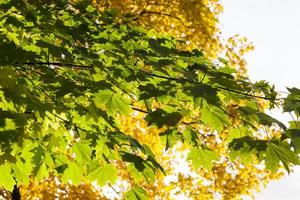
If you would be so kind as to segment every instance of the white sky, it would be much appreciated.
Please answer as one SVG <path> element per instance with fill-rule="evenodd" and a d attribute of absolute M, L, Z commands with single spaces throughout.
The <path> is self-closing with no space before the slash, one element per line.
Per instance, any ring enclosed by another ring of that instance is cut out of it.
<path fill-rule="evenodd" d="M 222 26 L 222 32 L 225 37 L 229 37 L 239 33 L 242 36 L 246 36 L 249 40 L 253 42 L 256 48 L 247 56 L 248 70 L 250 77 L 253 81 L 258 80 L 266 80 L 275 85 L 278 91 L 285 91 L 285 87 L 300 87 L 300 0 L 222 0 L 224 7 L 224 13 L 220 18 Z M 279 181 L 275 181 L 269 184 L 266 189 L 262 189 L 262 192 L 256 195 L 256 200 L 295 200 L 300 199 L 300 166 L 295 171 L 295 172 L 285 177 Z M 289 118 L 287 115 L 282 115 L 278 111 L 271 113 L 277 118 L 287 122 Z"/>

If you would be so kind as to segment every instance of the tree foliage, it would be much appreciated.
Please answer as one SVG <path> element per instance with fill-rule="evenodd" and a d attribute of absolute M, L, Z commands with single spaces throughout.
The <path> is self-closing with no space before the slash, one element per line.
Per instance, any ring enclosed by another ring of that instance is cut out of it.
<path fill-rule="evenodd" d="M 221 54 L 227 59 L 231 67 L 235 67 L 238 71 L 237 73 L 242 76 L 245 76 L 246 68 L 245 69 L 246 63 L 244 56 L 246 53 L 254 49 L 254 46 L 244 37 L 237 35 L 231 37 L 227 39 L 223 39 L 219 25 L 219 16 L 223 10 L 223 6 L 219 0 L 135 0 L 126 0 L 122 1 L 114 0 L 110 0 L 102 1 L 94 0 L 93 3 L 100 11 L 110 9 L 113 16 L 115 16 L 118 23 L 127 23 L 144 27 L 148 29 L 152 29 L 159 33 L 169 34 L 175 37 L 178 41 L 177 46 L 181 48 L 190 50 L 194 48 L 200 49 L 210 58 L 215 58 Z"/>
<path fill-rule="evenodd" d="M 146 199 L 158 196 L 162 198 L 180 194 L 194 198 L 213 198 L 213 194 L 220 193 L 224 199 L 231 199 L 241 194 L 249 194 L 250 189 L 259 185 L 260 178 L 258 174 L 268 180 L 278 176 L 278 170 L 281 164 L 289 172 L 292 165 L 300 164 L 298 157 L 299 109 L 300 91 L 295 88 L 289 89 L 290 95 L 285 99 L 279 99 L 273 87 L 263 81 L 252 83 L 246 78 L 237 75 L 238 71 L 231 67 L 226 60 L 220 58 L 218 62 L 213 62 L 198 49 L 184 50 L 176 45 L 181 42 L 170 36 L 159 36 L 154 32 L 126 23 L 119 23 L 115 10 L 98 11 L 87 1 L 38 1 L 2 0 L 0 4 L 0 47 L 1 51 L 0 62 L 0 185 L 10 191 L 16 183 L 24 185 L 22 191 L 26 193 L 26 185 L 41 182 L 45 184 L 52 184 L 56 176 L 59 187 L 72 192 L 70 184 L 80 187 L 83 182 L 95 182 L 100 186 L 114 188 L 118 186 L 117 196 L 129 199 Z M 297 116 L 288 128 L 277 120 L 267 115 L 261 105 L 268 100 L 270 108 L 283 102 L 284 111 Z M 176 163 L 184 163 L 189 172 L 177 171 Z"/>
<path fill-rule="evenodd" d="M 153 29 L 159 32 L 167 33 L 181 39 L 186 45 L 186 41 L 188 41 L 188 46 L 199 46 L 205 49 L 207 53 L 209 52 L 215 55 L 220 49 L 221 44 L 219 39 L 218 16 L 223 9 L 219 1 L 195 0 L 197 1 L 185 0 L 149 0 L 145 1 L 139 0 L 138 1 L 132 0 L 118 1 L 116 0 L 100 1 L 95 0 L 93 3 L 98 9 L 103 11 L 109 9 L 111 9 L 118 19 L 117 20 L 121 23 L 128 23 L 145 27 L 148 29 Z"/>

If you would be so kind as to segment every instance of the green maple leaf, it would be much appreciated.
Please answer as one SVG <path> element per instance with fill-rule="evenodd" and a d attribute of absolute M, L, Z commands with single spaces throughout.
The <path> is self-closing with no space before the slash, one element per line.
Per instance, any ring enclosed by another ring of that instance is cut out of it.
<path fill-rule="evenodd" d="M 250 132 L 249 131 L 247 127 L 242 126 L 242 127 L 235 128 L 231 129 L 229 133 L 227 138 L 227 142 L 230 143 L 233 139 L 240 138 L 246 136 L 248 136 Z"/>
<path fill-rule="evenodd" d="M 1 186 L 10 191 L 12 191 L 13 188 L 16 183 L 15 182 L 11 173 L 12 172 L 11 167 L 11 166 L 7 163 L 3 165 L 0 165 L 0 170 L 1 174 L 0 179 L 0 186 Z"/>
<path fill-rule="evenodd" d="M 72 184 L 77 185 L 80 183 L 81 183 L 81 178 L 83 174 L 83 168 L 77 164 L 72 162 L 71 161 L 68 165 L 68 168 L 66 168 L 63 174 L 62 178 L 62 182 L 65 183 L 69 183 L 67 182 L 72 181 Z"/>
<path fill-rule="evenodd" d="M 193 167 L 196 169 L 200 167 L 202 167 L 210 171 L 212 169 L 213 165 L 213 161 L 215 161 L 219 159 L 219 156 L 214 152 L 208 149 L 206 149 L 199 147 L 201 148 L 193 148 L 189 153 L 187 159 L 192 161 Z"/>
<path fill-rule="evenodd" d="M 92 162 L 90 165 L 90 171 L 88 177 L 88 178 L 92 181 L 98 180 L 97 181 L 100 186 L 104 186 L 105 184 L 109 182 L 112 184 L 113 184 L 116 182 L 117 178 L 117 170 L 115 166 L 111 164 L 106 164 L 102 166 L 101 166 L 96 162 Z"/>
<path fill-rule="evenodd" d="M 38 167 L 35 177 L 36 182 L 37 181 L 41 181 L 48 177 L 49 176 L 49 172 L 45 163 L 41 163 Z"/>
<path fill-rule="evenodd" d="M 160 109 L 158 109 L 154 111 L 149 113 L 145 118 L 145 119 L 148 123 L 149 126 L 154 124 L 155 125 L 160 128 L 164 126 L 164 125 L 169 126 L 176 126 L 181 119 L 182 119 L 183 115 L 181 112 L 168 112 L 164 110 Z"/>
<path fill-rule="evenodd" d="M 300 164 L 300 162 L 298 156 L 293 151 L 289 149 L 289 147 L 281 143 L 282 144 L 276 144 L 272 142 L 271 141 L 268 145 L 266 152 L 266 156 L 265 160 L 267 169 L 269 169 L 274 172 L 279 168 L 279 161 L 281 161 L 287 171 L 290 172 L 289 165 L 289 163 L 296 164 Z"/>
<path fill-rule="evenodd" d="M 101 107 L 101 105 L 105 105 L 106 110 L 109 114 L 113 115 L 114 113 L 118 112 L 122 114 L 128 115 L 129 114 L 131 110 L 130 103 L 129 99 L 126 98 L 110 90 L 100 90 L 96 95 L 94 99 L 96 105 Z"/>
<path fill-rule="evenodd" d="M 230 124 L 230 121 L 228 116 L 219 108 L 218 107 L 205 105 L 202 110 L 201 117 L 201 121 L 202 121 L 207 125 L 212 128 L 218 131 L 220 131 L 223 129 L 224 125 L 226 125 Z"/>
<path fill-rule="evenodd" d="M 291 137 L 291 144 L 295 150 L 296 153 L 300 153 L 300 130 L 298 129 L 288 129 L 285 133 L 285 135 L 289 137 L 290 139 Z M 292 126 L 295 128 L 299 125 L 295 125 L 297 126 Z M 293 122 L 292 124 L 294 125 Z"/>
<path fill-rule="evenodd" d="M 295 114 L 299 116 L 300 114 L 300 89 L 296 88 L 287 88 L 290 93 L 286 99 L 284 100 L 283 109 L 284 112 L 295 112 Z"/>
<path fill-rule="evenodd" d="M 92 151 L 90 145 L 89 147 L 89 143 L 85 141 L 81 141 L 79 142 L 74 144 L 72 148 L 72 150 L 75 154 L 76 156 L 76 160 L 80 163 L 85 162 L 90 160 L 91 152 Z"/>
<path fill-rule="evenodd" d="M 31 163 L 23 163 L 22 161 L 18 161 L 12 166 L 13 172 L 14 170 L 15 177 L 18 183 L 23 183 L 28 184 L 29 182 L 29 176 L 30 176 L 32 171 L 32 167 Z"/>

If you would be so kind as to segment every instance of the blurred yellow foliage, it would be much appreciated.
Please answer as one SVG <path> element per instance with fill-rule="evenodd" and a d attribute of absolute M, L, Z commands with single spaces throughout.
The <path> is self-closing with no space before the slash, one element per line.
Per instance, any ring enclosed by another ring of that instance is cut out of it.
<path fill-rule="evenodd" d="M 49 178 L 41 182 L 37 182 L 31 181 L 28 186 L 21 186 L 20 190 L 22 199 L 27 200 L 37 199 L 42 200 L 67 199 L 78 200 L 84 199 L 87 200 L 103 200 L 107 199 L 97 190 L 89 183 L 83 183 L 76 186 L 69 184 L 61 184 L 54 176 L 50 176 Z"/>

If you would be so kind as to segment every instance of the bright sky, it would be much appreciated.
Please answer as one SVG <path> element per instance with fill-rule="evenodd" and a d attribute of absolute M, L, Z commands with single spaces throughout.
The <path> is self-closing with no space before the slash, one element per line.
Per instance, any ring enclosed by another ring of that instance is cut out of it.
<path fill-rule="evenodd" d="M 285 87 L 296 87 L 300 88 L 300 22 L 300 0 L 222 0 L 224 7 L 224 13 L 220 18 L 222 26 L 222 31 L 226 38 L 238 34 L 245 36 L 254 43 L 256 49 L 247 56 L 248 70 L 250 77 L 253 81 L 258 80 L 266 80 L 275 85 L 278 91 L 285 91 Z M 291 174 L 285 177 L 279 181 L 275 181 L 269 184 L 266 189 L 263 189 L 261 193 L 256 195 L 256 200 L 295 200 L 300 199 L 300 167 Z M 272 112 L 273 116 L 287 122 L 289 118 L 287 115 L 282 115 L 278 112 Z"/>

